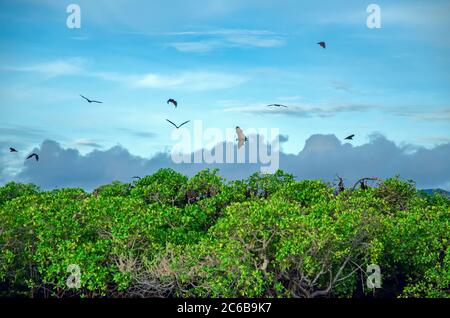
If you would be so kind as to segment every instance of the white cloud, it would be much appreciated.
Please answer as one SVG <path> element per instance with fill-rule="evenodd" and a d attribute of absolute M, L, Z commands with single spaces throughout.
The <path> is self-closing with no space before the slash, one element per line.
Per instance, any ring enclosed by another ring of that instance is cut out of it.
<path fill-rule="evenodd" d="M 222 89 L 236 86 L 244 83 L 247 79 L 243 76 L 221 73 L 202 71 L 196 72 L 187 72 L 169 75 L 164 75 L 153 73 L 148 74 L 137 77 L 132 84 L 137 87 L 148 88 L 180 88 L 198 91 Z"/>
<path fill-rule="evenodd" d="M 63 76 L 81 76 L 94 78 L 106 81 L 116 82 L 138 88 L 171 89 L 184 89 L 197 91 L 214 90 L 223 89 L 237 86 L 247 81 L 247 77 L 230 73 L 216 72 L 205 70 L 188 71 L 173 73 L 158 73 L 126 74 L 111 72 L 99 72 L 90 70 L 84 67 L 85 61 L 79 58 L 64 60 L 59 60 L 23 67 L 13 67 L 5 66 L 1 68 L 9 71 L 38 73 L 48 78 Z"/>
<path fill-rule="evenodd" d="M 277 34 L 273 32 L 265 30 L 261 30 L 239 29 L 216 29 L 218 30 L 200 31 L 189 31 L 175 32 L 161 33 L 161 35 L 184 36 L 218 36 L 216 35 L 225 36 L 234 36 L 238 35 L 243 36 L 247 35 L 248 36 L 272 36 Z"/>
<path fill-rule="evenodd" d="M 450 107 L 446 107 L 448 108 L 444 108 L 433 111 L 426 112 L 410 111 L 396 112 L 395 114 L 399 116 L 408 117 L 415 120 L 420 121 L 450 121 Z"/>
<path fill-rule="evenodd" d="M 287 105 L 287 108 L 281 107 L 270 107 L 266 104 L 254 104 L 254 105 L 239 107 L 231 107 L 223 109 L 226 112 L 231 112 L 253 114 L 269 114 L 288 115 L 302 117 L 328 117 L 333 116 L 339 113 L 354 112 L 365 112 L 378 107 L 374 105 L 355 104 L 343 105 L 339 105 L 328 107 L 320 107 L 309 105 L 293 106 Z"/>
<path fill-rule="evenodd" d="M 285 44 L 285 40 L 280 37 L 270 37 L 270 38 L 258 36 L 241 35 L 229 37 L 226 39 L 231 43 L 244 47 L 253 47 L 270 48 L 283 46 Z"/>
<path fill-rule="evenodd" d="M 286 42 L 284 38 L 270 31 L 262 30 L 230 29 L 219 29 L 221 30 L 199 31 L 188 31 L 182 32 L 164 33 L 164 35 L 183 37 L 183 41 L 171 42 L 167 44 L 181 52 L 203 53 L 212 51 L 221 48 L 249 48 L 253 47 L 258 48 L 271 48 L 283 46 Z M 193 36 L 202 38 L 201 40 L 189 41 L 185 40 L 184 38 Z"/>
<path fill-rule="evenodd" d="M 20 66 L 16 67 L 12 66 L 2 66 L 2 69 L 7 71 L 24 72 L 32 72 L 37 73 L 47 78 L 52 78 L 61 76 L 76 75 L 83 73 L 83 67 L 85 63 L 84 59 L 80 58 L 71 58 L 69 59 L 64 59 L 41 63 L 36 64 L 27 66 Z"/>
<path fill-rule="evenodd" d="M 220 42 L 216 41 L 199 41 L 197 42 L 177 42 L 169 43 L 169 47 L 170 46 L 181 52 L 185 52 L 202 53 L 209 52 L 213 50 L 221 45 Z"/>
<path fill-rule="evenodd" d="M 73 142 L 74 145 L 79 146 L 85 147 L 98 148 L 102 148 L 102 146 L 98 143 L 94 141 L 87 139 L 78 139 Z"/>

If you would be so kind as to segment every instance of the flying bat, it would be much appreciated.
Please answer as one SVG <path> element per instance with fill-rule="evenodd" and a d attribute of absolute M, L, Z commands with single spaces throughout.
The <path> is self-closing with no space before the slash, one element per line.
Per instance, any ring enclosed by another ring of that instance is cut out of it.
<path fill-rule="evenodd" d="M 171 121 L 167 119 L 165 120 L 167 121 L 172 124 L 172 125 L 176 127 L 176 129 L 178 129 L 184 125 L 190 122 L 190 120 L 183 123 L 179 125 L 177 125 Z"/>
<path fill-rule="evenodd" d="M 321 42 L 316 43 L 322 47 L 322 48 L 326 49 L 326 43 L 322 41 L 323 42 Z"/>
<path fill-rule="evenodd" d="M 248 139 L 244 134 L 241 128 L 237 126 L 236 129 L 236 133 L 238 137 L 237 139 L 238 141 L 238 149 L 240 149 L 245 143 Z"/>
<path fill-rule="evenodd" d="M 10 148 L 10 152 L 19 152 L 14 148 L 10 147 L 9 150 Z"/>
<path fill-rule="evenodd" d="M 356 136 L 353 134 L 345 138 L 345 140 L 354 140 L 352 139 Z"/>
<path fill-rule="evenodd" d="M 169 99 L 167 102 L 167 104 L 172 103 L 175 107 L 176 109 L 178 104 L 177 101 L 173 99 Z"/>
<path fill-rule="evenodd" d="M 82 95 L 79 95 L 89 103 L 103 103 L 100 101 L 92 100 Z"/>
<path fill-rule="evenodd" d="M 32 158 L 35 157 L 35 160 L 38 161 L 39 161 L 39 155 L 38 155 L 34 153 L 30 155 L 26 158 L 27 160 Z"/>

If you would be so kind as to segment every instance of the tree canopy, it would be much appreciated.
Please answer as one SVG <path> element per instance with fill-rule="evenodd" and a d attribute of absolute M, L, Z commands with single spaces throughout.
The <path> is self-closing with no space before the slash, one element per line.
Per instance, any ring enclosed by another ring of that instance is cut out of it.
<path fill-rule="evenodd" d="M 315 180 L 296 181 L 293 176 L 280 171 L 272 175 L 255 174 L 245 180 L 227 182 L 220 177 L 217 170 L 205 170 L 190 178 L 169 169 L 162 169 L 154 174 L 130 183 L 113 182 L 88 193 L 81 189 L 60 189 L 42 192 L 37 186 L 11 182 L 0 188 L 0 296 L 39 297 L 279 297 L 449 297 L 450 275 L 450 199 L 439 194 L 428 195 L 416 190 L 413 181 L 403 181 L 395 177 L 364 188 L 335 189 L 334 185 Z M 376 290 L 367 288 L 367 265 L 376 264 L 381 268 L 382 286 Z M 72 263 L 80 268 L 79 288 L 68 287 L 67 281 L 72 272 L 67 269 Z"/>

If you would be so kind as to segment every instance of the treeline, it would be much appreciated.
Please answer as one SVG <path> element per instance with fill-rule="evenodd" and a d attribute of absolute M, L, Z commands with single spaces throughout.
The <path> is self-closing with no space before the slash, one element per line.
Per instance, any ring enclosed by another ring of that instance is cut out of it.
<path fill-rule="evenodd" d="M 280 171 L 273 175 L 256 174 L 245 180 L 226 182 L 215 171 L 205 170 L 190 178 L 169 169 L 164 169 L 130 184 L 114 182 L 88 193 L 81 189 L 61 189 L 41 192 L 36 186 L 11 182 L 0 188 L 0 295 L 4 297 L 449 297 L 450 275 L 450 200 L 438 194 L 428 195 L 418 192 L 412 182 L 393 178 L 362 187 L 347 189 L 318 181 L 295 181 L 293 176 Z M 371 274 L 365 271 L 370 264 L 377 264 L 381 271 L 381 288 L 369 289 L 366 283 Z M 73 273 L 74 264 L 80 273 Z"/>

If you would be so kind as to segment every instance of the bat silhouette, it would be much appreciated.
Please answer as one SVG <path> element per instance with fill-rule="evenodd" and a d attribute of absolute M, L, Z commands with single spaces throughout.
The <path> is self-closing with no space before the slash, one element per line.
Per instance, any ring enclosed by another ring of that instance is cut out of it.
<path fill-rule="evenodd" d="M 287 108 L 287 106 L 279 104 L 271 104 L 267 106 L 270 107 L 283 107 Z"/>
<path fill-rule="evenodd" d="M 39 155 L 38 155 L 34 153 L 30 155 L 26 158 L 27 160 L 32 158 L 35 157 L 35 160 L 38 161 L 39 161 Z"/>
<path fill-rule="evenodd" d="M 167 104 L 172 103 L 175 107 L 176 109 L 178 104 L 177 101 L 173 99 L 169 99 L 167 102 Z"/>
<path fill-rule="evenodd" d="M 167 121 L 173 125 L 175 127 L 177 128 L 175 129 L 178 129 L 184 125 L 190 122 L 191 121 L 187 121 L 179 125 L 177 125 L 168 119 L 165 120 Z"/>
<path fill-rule="evenodd" d="M 352 139 L 356 136 L 353 134 L 345 138 L 345 140 L 354 140 Z"/>
<path fill-rule="evenodd" d="M 79 95 L 89 103 L 103 103 L 100 101 L 92 100 L 82 95 Z"/>

